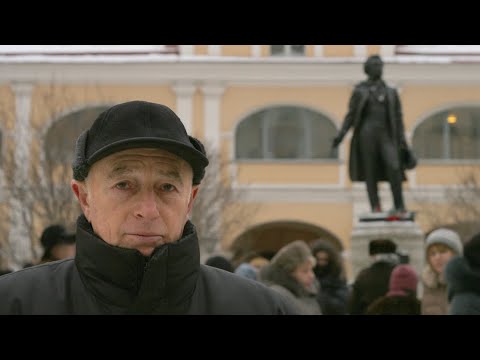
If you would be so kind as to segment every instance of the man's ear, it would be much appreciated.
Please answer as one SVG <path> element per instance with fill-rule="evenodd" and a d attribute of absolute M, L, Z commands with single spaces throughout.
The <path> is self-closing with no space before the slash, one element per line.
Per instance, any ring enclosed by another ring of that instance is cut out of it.
<path fill-rule="evenodd" d="M 189 201 L 188 208 L 188 213 L 190 213 L 193 207 L 194 201 L 198 193 L 199 189 L 199 185 L 194 185 L 192 188 L 192 190 Z"/>
<path fill-rule="evenodd" d="M 71 182 L 71 187 L 78 200 L 82 210 L 88 221 L 89 219 L 89 209 L 90 211 L 88 193 L 87 187 L 85 181 L 81 181 L 73 180 Z"/>

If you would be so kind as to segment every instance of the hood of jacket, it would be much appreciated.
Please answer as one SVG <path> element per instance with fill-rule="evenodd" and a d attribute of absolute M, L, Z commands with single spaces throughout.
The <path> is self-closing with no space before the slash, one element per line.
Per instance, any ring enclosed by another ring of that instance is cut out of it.
<path fill-rule="evenodd" d="M 308 297 L 316 294 L 318 286 L 315 279 L 314 285 L 312 289 L 308 290 L 295 279 L 292 275 L 287 272 L 281 267 L 275 264 L 270 264 L 263 267 L 260 271 L 260 280 L 269 285 L 276 284 L 282 286 L 287 289 L 291 292 L 297 297 Z"/>

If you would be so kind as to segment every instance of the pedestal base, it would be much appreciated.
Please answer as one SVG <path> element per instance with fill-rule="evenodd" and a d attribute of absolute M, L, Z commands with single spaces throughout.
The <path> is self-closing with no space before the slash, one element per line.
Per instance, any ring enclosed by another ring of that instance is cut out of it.
<path fill-rule="evenodd" d="M 397 251 L 408 254 L 409 258 L 409 262 L 415 269 L 418 275 L 420 275 L 424 265 L 424 234 L 418 225 L 413 221 L 408 221 L 404 220 L 400 221 L 359 221 L 354 227 L 352 231 L 351 242 L 351 253 L 350 257 L 352 266 L 353 280 L 357 275 L 359 271 L 366 267 L 372 262 L 369 253 L 369 242 L 374 239 L 388 238 L 395 242 L 397 246 Z"/>
<path fill-rule="evenodd" d="M 359 222 L 384 221 L 415 221 L 415 213 L 410 211 L 401 212 L 389 211 L 391 212 L 386 212 L 366 213 L 359 216 Z"/>

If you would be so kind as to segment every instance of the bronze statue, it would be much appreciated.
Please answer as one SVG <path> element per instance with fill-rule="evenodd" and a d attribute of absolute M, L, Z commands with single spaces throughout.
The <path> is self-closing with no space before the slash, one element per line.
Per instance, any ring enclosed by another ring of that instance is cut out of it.
<path fill-rule="evenodd" d="M 337 148 L 350 128 L 354 128 L 351 143 L 349 163 L 349 173 L 351 181 L 365 181 L 372 212 L 382 212 L 377 185 L 377 181 L 389 181 L 395 207 L 389 212 L 406 213 L 402 192 L 402 181 L 406 180 L 404 169 L 415 165 L 402 163 L 402 151 L 410 155 L 405 137 L 401 105 L 396 89 L 389 87 L 382 79 L 383 61 L 377 54 L 368 58 L 364 64 L 364 72 L 368 75 L 368 79 L 356 85 L 350 99 L 349 108 L 340 131 L 334 139 L 332 146 Z"/>

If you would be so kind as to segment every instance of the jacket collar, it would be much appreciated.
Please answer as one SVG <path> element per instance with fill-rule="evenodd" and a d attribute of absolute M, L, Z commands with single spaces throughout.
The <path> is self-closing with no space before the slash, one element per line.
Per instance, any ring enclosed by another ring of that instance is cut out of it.
<path fill-rule="evenodd" d="M 190 300 L 194 291 L 200 265 L 200 258 L 198 241 L 194 225 L 188 220 L 181 238 L 176 242 L 163 245 L 157 248 L 149 259 L 136 250 L 122 248 L 108 244 L 94 233 L 90 224 L 82 214 L 77 221 L 77 246 L 75 262 L 83 282 L 86 287 L 95 297 L 106 312 L 113 313 L 171 313 L 184 312 L 189 306 Z"/>

